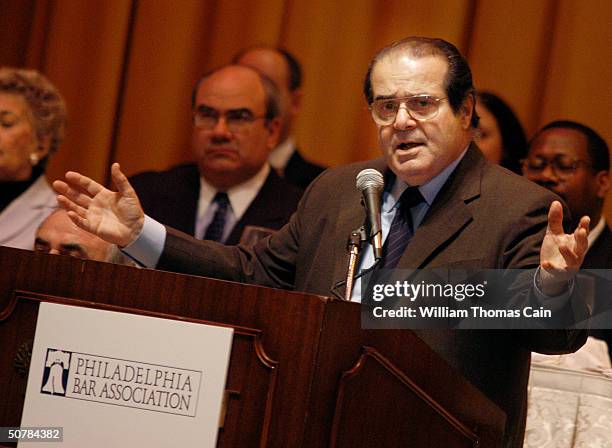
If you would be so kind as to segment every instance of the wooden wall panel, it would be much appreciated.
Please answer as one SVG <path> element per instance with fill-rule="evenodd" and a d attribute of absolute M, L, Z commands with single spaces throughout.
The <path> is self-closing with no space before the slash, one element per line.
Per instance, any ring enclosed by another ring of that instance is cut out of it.
<path fill-rule="evenodd" d="M 371 53 L 371 31 L 368 27 L 369 18 L 375 12 L 367 0 L 356 0 L 351 8 L 344 8 L 339 3 L 315 0 L 310 3 L 298 2 L 290 12 L 291 22 L 287 30 L 287 46 L 300 56 L 303 61 L 305 78 L 303 108 L 297 123 L 297 138 L 300 146 L 311 159 L 329 165 L 335 165 L 356 159 L 356 150 L 364 149 L 355 147 L 354 137 L 368 116 L 361 95 L 361 80 Z M 354 33 L 354 29 L 361 29 L 361 33 Z M 350 35 L 350 39 L 341 38 Z"/>
<path fill-rule="evenodd" d="M 612 3 L 604 0 L 595 0 L 587 2 L 579 2 L 564 0 L 559 2 L 559 14 L 556 25 L 558 31 L 555 35 L 551 56 L 551 69 L 547 72 L 543 105 L 538 126 L 557 119 L 570 119 L 584 123 L 593 128 L 612 146 L 612 133 L 610 104 L 612 104 L 612 90 L 609 85 L 612 78 L 612 60 L 610 56 L 610 47 L 612 40 Z M 605 211 L 609 225 L 612 222 L 612 191 L 609 191 Z"/>
<path fill-rule="evenodd" d="M 128 175 L 147 169 L 163 169 L 192 157 L 189 145 L 191 124 L 190 100 L 193 84 L 201 70 L 202 62 L 207 60 L 208 54 L 204 30 L 212 12 L 210 8 L 202 7 L 201 2 L 185 0 L 181 2 L 181 8 L 170 2 L 140 2 L 134 28 L 132 47 L 127 75 L 123 108 L 120 119 L 120 127 L 115 157 Z"/>
<path fill-rule="evenodd" d="M 61 176 L 66 169 L 78 170 L 101 180 L 108 167 L 108 156 L 119 93 L 118 89 L 123 60 L 123 52 L 131 2 L 127 0 L 118 0 L 106 3 L 100 2 L 93 9 L 90 3 L 70 0 L 57 2 L 54 6 L 50 29 L 46 41 L 44 64 L 41 69 L 56 85 L 67 101 L 69 116 L 67 138 L 57 154 L 51 159 L 48 174 L 51 179 Z"/>
<path fill-rule="evenodd" d="M 478 90 L 490 90 L 502 96 L 513 108 L 529 134 L 536 130 L 542 101 L 542 82 L 546 81 L 546 75 L 550 57 L 549 51 L 555 11 L 555 0 L 540 1 L 518 0 L 510 2 L 501 0 L 478 1 L 468 58 L 473 72 L 474 82 Z"/>
<path fill-rule="evenodd" d="M 22 4 L 0 0 L 0 43 L 0 65 L 17 66 L 23 66 L 27 64 L 27 56 L 34 19 L 35 5 L 35 0 L 24 0 Z"/>
<path fill-rule="evenodd" d="M 0 64 L 19 63 L 43 70 L 65 95 L 70 109 L 67 141 L 50 163 L 49 178 L 56 178 L 68 169 L 80 170 L 104 182 L 111 159 L 120 161 L 128 174 L 150 169 L 162 169 L 191 158 L 189 98 L 193 84 L 200 73 L 226 62 L 241 47 L 261 43 L 283 45 L 296 54 L 304 65 L 305 91 L 303 110 L 296 124 L 296 137 L 305 154 L 314 160 L 331 166 L 377 156 L 376 133 L 360 91 L 366 67 L 373 54 L 386 44 L 409 35 L 441 36 L 457 45 L 466 54 L 472 65 L 477 88 L 495 90 L 515 108 L 529 135 L 545 122 L 562 117 L 579 120 L 594 127 L 611 143 L 609 105 L 612 95 L 608 82 L 612 74 L 608 45 L 612 40 L 612 3 L 606 0 L 579 2 L 575 0 L 434 0 L 426 2 L 414 0 L 389 0 L 383 4 L 372 0 L 335 1 L 313 0 L 244 0 L 236 3 L 219 0 L 144 1 L 126 0 L 93 3 L 76 0 L 1 0 L 0 35 L 5 44 L 0 52 Z M 607 215 L 612 222 L 612 205 L 608 204 Z"/>

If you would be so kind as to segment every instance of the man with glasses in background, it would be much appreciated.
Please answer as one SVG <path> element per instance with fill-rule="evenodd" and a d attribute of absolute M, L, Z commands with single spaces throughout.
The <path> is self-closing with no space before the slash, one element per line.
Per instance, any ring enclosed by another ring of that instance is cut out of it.
<path fill-rule="evenodd" d="M 158 221 L 201 239 L 213 240 L 232 245 L 240 241 L 252 243 L 264 235 L 283 226 L 295 210 L 302 191 L 288 184 L 271 169 L 267 161 L 270 151 L 276 146 L 279 135 L 279 93 L 271 81 L 250 68 L 230 64 L 205 75 L 197 82 L 192 97 L 193 127 L 191 145 L 197 163 L 177 166 L 167 171 L 141 173 L 131 179 L 145 212 Z"/>
<path fill-rule="evenodd" d="M 230 247 L 190 238 L 147 217 L 138 206 L 138 197 L 116 163 L 111 168 L 116 193 L 78 173 L 68 172 L 65 181 L 54 182 L 59 202 L 79 226 L 115 243 L 147 266 L 329 296 L 331 287 L 345 278 L 347 261 L 346 241 L 350 233 L 366 223 L 366 213 L 361 205 L 361 193 L 355 186 L 355 177 L 364 169 L 376 169 L 385 174 L 381 210 L 383 247 L 380 265 L 388 269 L 458 268 L 469 269 L 533 269 L 533 273 L 521 286 L 520 297 L 537 295 L 544 301 L 571 296 L 573 309 L 588 314 L 585 303 L 573 300 L 578 288 L 572 289 L 573 273 L 581 264 L 587 244 L 588 218 L 584 217 L 572 235 L 562 232 L 563 211 L 554 194 L 487 161 L 471 140 L 478 120 L 474 112 L 475 92 L 468 63 L 453 45 L 441 39 L 410 37 L 382 49 L 372 60 L 365 79 L 364 93 L 377 127 L 381 158 L 326 170 L 308 188 L 289 224 L 253 247 Z M 537 332 L 438 330 L 414 331 L 428 345 L 500 407 L 507 415 L 503 447 L 522 447 L 526 410 L 526 394 L 531 350 L 558 353 L 576 351 L 586 340 L 586 331 L 569 330 Z M 373 264 L 373 247 L 368 244 L 362 254 L 359 267 L 364 270 Z M 361 301 L 361 294 L 354 294 L 353 301 Z"/>
<path fill-rule="evenodd" d="M 270 78 L 275 83 L 279 90 L 281 101 L 281 109 L 279 117 L 281 124 L 279 143 L 270 154 L 269 161 L 273 168 L 289 182 L 304 189 L 320 174 L 324 171 L 324 167 L 305 159 L 298 149 L 293 132 L 294 125 L 301 109 L 303 101 L 302 70 L 299 62 L 287 49 L 259 45 L 246 48 L 235 55 L 233 59 L 234 63 L 251 67 Z"/>
<path fill-rule="evenodd" d="M 588 237 L 588 248 L 582 265 L 583 269 L 612 269 L 612 233 L 602 214 L 605 197 L 610 187 L 609 172 L 610 159 L 608 146 L 603 138 L 588 126 L 572 121 L 563 120 L 549 123 L 536 133 L 529 146 L 528 157 L 522 161 L 523 173 L 525 177 L 556 193 L 566 201 L 572 216 L 572 225 L 576 225 L 581 216 L 589 216 L 591 227 Z M 598 291 L 596 297 L 594 316 L 612 308 L 612 298 Z M 612 331 L 599 329 L 592 331 L 592 335 L 605 340 L 608 344 L 608 351 L 612 358 Z M 597 285 L 601 288 L 602 284 L 598 281 Z"/>

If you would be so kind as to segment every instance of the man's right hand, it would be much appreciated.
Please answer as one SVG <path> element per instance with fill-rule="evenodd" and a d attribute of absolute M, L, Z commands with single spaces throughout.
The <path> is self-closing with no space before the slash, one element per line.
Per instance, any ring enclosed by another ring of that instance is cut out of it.
<path fill-rule="evenodd" d="M 111 191 L 89 178 L 79 173 L 68 171 L 65 176 L 66 182 L 58 180 L 53 182 L 53 187 L 58 194 L 58 204 L 68 211 L 68 215 L 77 226 L 111 243 L 124 247 L 133 242 L 141 232 L 144 222 L 144 213 L 137 196 L 127 178 L 121 171 L 118 163 L 114 163 L 111 168 L 112 181 L 117 191 Z"/>

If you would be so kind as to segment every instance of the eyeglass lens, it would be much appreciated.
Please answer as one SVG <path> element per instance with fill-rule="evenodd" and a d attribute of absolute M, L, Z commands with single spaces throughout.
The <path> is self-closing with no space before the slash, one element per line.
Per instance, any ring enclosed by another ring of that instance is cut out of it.
<path fill-rule="evenodd" d="M 584 161 L 572 158 L 568 156 L 561 155 L 549 160 L 544 158 L 538 157 L 525 159 L 523 164 L 528 171 L 540 173 L 539 172 L 544 171 L 549 164 L 553 170 L 558 174 L 570 174 L 575 171 L 580 163 L 585 163 Z"/>
<path fill-rule="evenodd" d="M 228 129 L 231 131 L 240 131 L 246 129 L 256 118 L 249 109 L 242 109 L 228 110 L 222 114 L 218 111 L 212 108 L 206 107 L 199 107 L 194 113 L 194 123 L 196 127 L 207 129 L 212 129 L 217 125 L 222 115 L 223 116 Z"/>
<path fill-rule="evenodd" d="M 425 120 L 433 118 L 438 112 L 440 99 L 432 96 L 424 95 L 418 95 L 404 98 L 395 98 L 378 100 L 373 103 L 373 110 L 377 117 L 382 120 L 388 122 L 392 122 L 395 118 L 402 104 L 404 104 L 410 114 L 414 119 L 421 120 Z"/>

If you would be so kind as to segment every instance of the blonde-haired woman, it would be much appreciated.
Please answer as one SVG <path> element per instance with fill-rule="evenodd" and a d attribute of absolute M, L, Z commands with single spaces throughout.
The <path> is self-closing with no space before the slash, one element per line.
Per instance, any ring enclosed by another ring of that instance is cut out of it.
<path fill-rule="evenodd" d="M 66 111 L 65 102 L 57 90 L 46 78 L 36 71 L 4 67 L 0 67 L 0 245 L 28 249 L 32 248 L 35 232 L 39 225 L 56 205 L 56 195 L 50 187 L 44 175 L 45 167 L 49 158 L 58 148 L 63 138 L 66 119 Z"/>

